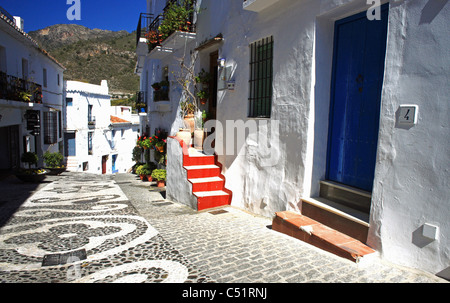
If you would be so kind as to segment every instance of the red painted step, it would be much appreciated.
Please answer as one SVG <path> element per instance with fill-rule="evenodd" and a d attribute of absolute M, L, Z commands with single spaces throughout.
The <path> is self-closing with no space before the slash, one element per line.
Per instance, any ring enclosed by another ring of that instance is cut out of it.
<path fill-rule="evenodd" d="M 225 178 L 221 173 L 221 165 L 218 161 L 216 155 L 206 155 L 199 151 L 187 147 L 183 141 L 175 137 L 171 137 L 178 140 L 183 150 L 183 166 L 187 173 L 188 180 L 192 185 L 192 193 L 197 199 L 197 210 L 199 211 L 231 204 L 232 192 L 225 188 Z"/>
<path fill-rule="evenodd" d="M 225 181 L 222 178 L 218 177 L 210 177 L 208 178 L 200 178 L 188 179 L 188 181 L 192 183 L 193 189 L 192 189 L 194 193 L 196 192 L 213 191 L 222 190 L 224 186 Z"/>
<path fill-rule="evenodd" d="M 184 166 L 184 167 L 187 171 L 187 175 L 188 179 L 198 178 L 202 178 L 215 177 L 220 175 L 221 174 L 221 170 L 219 166 L 215 165 L 197 165 L 193 166 Z"/>

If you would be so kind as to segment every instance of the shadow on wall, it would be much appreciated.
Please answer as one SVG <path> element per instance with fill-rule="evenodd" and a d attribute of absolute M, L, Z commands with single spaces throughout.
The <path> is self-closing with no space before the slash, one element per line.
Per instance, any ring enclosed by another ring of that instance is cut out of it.
<path fill-rule="evenodd" d="M 448 0 L 429 0 L 422 10 L 422 12 L 419 24 L 430 24 L 440 12 L 448 2 Z"/>

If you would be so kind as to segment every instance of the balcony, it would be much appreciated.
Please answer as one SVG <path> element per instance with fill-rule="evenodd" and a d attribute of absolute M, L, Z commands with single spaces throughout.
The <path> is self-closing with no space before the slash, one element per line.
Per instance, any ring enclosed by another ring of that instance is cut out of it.
<path fill-rule="evenodd" d="M 33 82 L 29 81 L 11 75 L 7 75 L 5 72 L 0 72 L 0 99 L 24 102 L 29 103 L 34 103 L 41 104 L 43 99 L 42 94 L 42 86 Z"/>
<path fill-rule="evenodd" d="M 135 107 L 139 115 L 140 114 L 146 114 L 147 110 L 147 106 L 146 93 L 145 91 L 139 91 L 137 92 L 136 93 L 136 102 Z"/>
<path fill-rule="evenodd" d="M 88 128 L 95 128 L 96 124 L 96 118 L 92 116 L 88 116 Z"/>
<path fill-rule="evenodd" d="M 194 19 L 194 7 L 192 1 L 175 0 L 171 0 L 164 9 L 162 14 L 158 15 L 149 26 L 148 31 L 146 36 L 148 45 L 148 49 L 151 54 L 152 58 L 161 59 L 165 56 L 173 52 L 173 50 L 183 46 L 186 40 L 194 41 L 196 29 L 193 21 Z"/>
<path fill-rule="evenodd" d="M 152 23 L 153 19 L 153 14 L 143 13 L 140 14 L 140 15 L 136 33 L 136 52 L 138 56 L 143 55 L 145 56 L 148 52 L 147 38 L 150 24 Z"/>
<path fill-rule="evenodd" d="M 243 3 L 243 9 L 255 12 L 259 12 L 280 1 L 281 0 L 244 0 Z"/>

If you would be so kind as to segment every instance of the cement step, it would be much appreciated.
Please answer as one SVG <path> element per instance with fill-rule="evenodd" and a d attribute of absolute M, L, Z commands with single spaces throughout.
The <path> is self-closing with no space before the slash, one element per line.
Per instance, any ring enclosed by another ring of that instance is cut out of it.
<path fill-rule="evenodd" d="M 367 239 L 369 228 L 369 215 L 341 204 L 319 197 L 320 198 L 302 198 L 302 208 L 301 213 L 306 216 L 327 226 L 365 243 Z"/>
<path fill-rule="evenodd" d="M 193 192 L 211 191 L 220 190 L 224 187 L 225 182 L 222 178 L 218 177 L 209 177 L 207 178 L 200 178 L 188 179 L 188 181 L 192 183 L 193 187 Z"/>
<path fill-rule="evenodd" d="M 370 213 L 371 199 L 371 193 L 366 191 L 331 181 L 320 181 L 320 197 L 346 206 L 366 213 Z"/>
<path fill-rule="evenodd" d="M 290 211 L 285 211 L 283 212 L 277 212 L 273 220 L 272 229 L 290 236 L 346 259 L 356 262 L 360 262 L 364 258 L 375 255 L 376 251 L 356 239 L 337 231 L 306 216 Z"/>

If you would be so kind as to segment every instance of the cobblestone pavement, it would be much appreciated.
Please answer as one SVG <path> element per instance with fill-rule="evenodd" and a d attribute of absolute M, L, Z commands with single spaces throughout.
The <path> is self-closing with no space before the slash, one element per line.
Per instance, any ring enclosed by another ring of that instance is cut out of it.
<path fill-rule="evenodd" d="M 0 282 L 191 282 L 196 283 L 213 281 L 199 271 L 152 227 L 148 221 L 138 214 L 120 188 L 110 177 L 81 174 L 65 173 L 58 177 L 47 177 L 45 182 L 38 185 L 23 183 L 12 176 L 0 182 L 0 265 Z"/>
<path fill-rule="evenodd" d="M 271 283 L 326 282 L 372 283 L 376 282 L 389 283 L 423 283 L 448 282 L 433 275 L 384 263 L 377 258 L 364 264 L 357 264 L 318 249 L 308 244 L 270 229 L 271 219 L 260 217 L 232 207 L 223 208 L 226 212 L 214 214 L 210 211 L 196 212 L 186 206 L 166 200 L 150 183 L 140 181 L 136 176 L 128 174 L 115 175 L 115 180 L 141 215 L 145 218 L 159 231 L 163 238 L 169 242 L 200 270 L 218 282 L 229 283 Z"/>
<path fill-rule="evenodd" d="M 77 173 L 65 173 L 60 176 L 47 178 L 45 182 L 37 185 L 22 183 L 12 176 L 0 182 L 0 282 L 243 282 L 412 282 L 446 282 L 431 275 L 385 264 L 377 261 L 365 266 L 358 265 L 322 251 L 302 242 L 271 230 L 271 220 L 253 215 L 228 206 L 223 213 L 196 212 L 185 206 L 164 199 L 164 194 L 151 183 L 140 181 L 137 176 L 129 174 L 102 176 Z"/>

